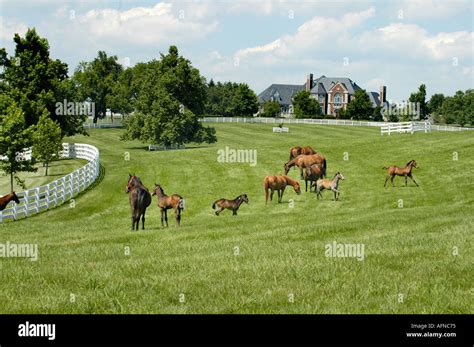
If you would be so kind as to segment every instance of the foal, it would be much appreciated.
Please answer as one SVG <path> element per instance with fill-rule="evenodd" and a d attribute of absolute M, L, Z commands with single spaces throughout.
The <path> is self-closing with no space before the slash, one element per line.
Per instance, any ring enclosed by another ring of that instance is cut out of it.
<path fill-rule="evenodd" d="M 15 192 L 12 192 L 0 198 L 0 211 L 4 210 L 10 201 L 13 201 L 18 204 L 21 202 Z"/>
<path fill-rule="evenodd" d="M 314 164 L 310 166 L 305 167 L 307 168 L 303 171 L 303 177 L 305 181 L 305 189 L 306 193 L 308 191 L 307 189 L 308 181 L 310 181 L 310 192 L 312 192 L 313 181 L 314 182 L 323 177 L 323 169 L 321 164 Z"/>
<path fill-rule="evenodd" d="M 384 185 L 385 188 L 389 177 L 391 180 L 392 186 L 394 186 L 394 180 L 395 176 L 404 176 L 405 178 L 405 186 L 407 186 L 407 178 L 410 177 L 412 181 L 417 185 L 415 186 L 419 186 L 415 179 L 412 176 L 412 168 L 417 168 L 417 164 L 415 160 L 410 160 L 404 168 L 402 168 L 395 166 L 385 167 L 382 169 L 387 169 L 387 176 Z"/>
<path fill-rule="evenodd" d="M 326 189 L 327 190 L 332 190 L 334 193 L 334 197 L 337 202 L 340 193 L 338 189 L 339 180 L 343 180 L 345 179 L 343 175 L 339 172 L 337 172 L 332 180 L 324 179 L 319 179 L 316 183 L 316 190 L 318 201 L 320 195 L 322 199 L 322 195 L 321 191 Z"/>
<path fill-rule="evenodd" d="M 157 195 L 158 208 L 160 208 L 161 216 L 161 223 L 164 228 L 164 220 L 166 223 L 166 227 L 168 227 L 167 210 L 173 208 L 175 215 L 176 221 L 178 226 L 180 226 L 181 215 L 181 211 L 184 210 L 184 199 L 180 195 L 176 194 L 169 196 L 164 193 L 163 189 L 160 184 L 156 184 L 153 191 L 152 196 Z"/>
<path fill-rule="evenodd" d="M 242 203 L 244 202 L 248 204 L 249 204 L 249 200 L 248 199 L 247 194 L 242 194 L 235 199 L 233 200 L 224 199 L 224 198 L 217 200 L 213 203 L 212 208 L 216 210 L 216 204 L 220 209 L 214 213 L 218 216 L 224 209 L 228 209 L 233 211 L 233 215 L 237 215 L 237 211 Z"/>

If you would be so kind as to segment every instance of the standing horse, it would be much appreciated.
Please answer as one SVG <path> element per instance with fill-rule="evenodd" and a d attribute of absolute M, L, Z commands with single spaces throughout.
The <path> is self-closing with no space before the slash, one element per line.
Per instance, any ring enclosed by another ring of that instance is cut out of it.
<path fill-rule="evenodd" d="M 387 176 L 384 185 L 386 188 L 386 184 L 389 178 L 391 179 L 392 186 L 394 186 L 394 180 L 395 176 L 404 176 L 405 178 L 405 186 L 407 186 L 407 178 L 410 177 L 412 181 L 417 185 L 415 186 L 419 186 L 415 179 L 412 176 L 412 168 L 417 168 L 417 164 L 415 160 L 410 160 L 412 161 L 408 162 L 404 168 L 402 168 L 395 166 L 385 167 L 382 169 L 387 169 Z"/>
<path fill-rule="evenodd" d="M 318 200 L 320 195 L 322 199 L 322 195 L 321 191 L 326 189 L 327 190 L 332 190 L 334 193 L 334 197 L 336 201 L 338 200 L 340 192 L 339 193 L 338 188 L 339 180 L 343 180 L 345 179 L 343 175 L 339 172 L 337 172 L 332 180 L 324 179 L 319 179 L 316 183 L 316 192 Z"/>
<path fill-rule="evenodd" d="M 302 148 L 301 153 L 303 155 L 312 155 L 318 153 L 310 146 L 306 146 Z"/>
<path fill-rule="evenodd" d="M 13 200 L 17 205 L 18 203 L 19 205 L 20 201 L 18 197 L 15 192 L 12 192 L 0 198 L 0 211 L 4 210 L 8 204 L 9 202 Z"/>
<path fill-rule="evenodd" d="M 176 194 L 169 196 L 165 194 L 163 189 L 160 184 L 155 183 L 155 186 L 153 191 L 152 196 L 157 195 L 157 202 L 160 209 L 161 215 L 161 223 L 164 228 L 164 220 L 166 223 L 166 227 L 168 227 L 167 210 L 173 208 L 175 215 L 176 221 L 178 226 L 180 226 L 181 215 L 181 211 L 184 210 L 184 199 L 180 195 Z"/>
<path fill-rule="evenodd" d="M 290 154 L 289 161 L 290 161 L 298 156 L 302 154 L 306 155 L 310 155 L 318 153 L 310 146 L 307 146 L 303 147 L 299 146 L 295 146 L 290 149 Z"/>
<path fill-rule="evenodd" d="M 145 221 L 145 215 L 146 209 L 151 203 L 151 196 L 148 190 L 142 183 L 139 177 L 129 174 L 129 179 L 126 187 L 125 192 L 129 194 L 129 201 L 131 209 L 132 219 L 132 231 L 139 228 L 140 216 L 142 220 L 142 229 L 144 229 Z"/>
<path fill-rule="evenodd" d="M 242 194 L 235 199 L 233 200 L 224 199 L 224 198 L 217 200 L 213 203 L 212 208 L 216 210 L 216 204 L 220 209 L 214 213 L 217 215 L 218 216 L 224 209 L 228 209 L 233 211 L 233 215 L 237 215 L 237 211 L 242 203 L 244 202 L 248 204 L 249 202 L 247 195 L 248 194 Z"/>
<path fill-rule="evenodd" d="M 278 175 L 276 176 L 266 176 L 264 180 L 265 198 L 267 205 L 268 199 L 268 190 L 271 189 L 270 200 L 272 200 L 273 196 L 274 190 L 277 190 L 278 196 L 278 203 L 281 203 L 283 194 L 287 185 L 291 185 L 297 194 L 301 195 L 300 183 L 285 175 Z"/>
<path fill-rule="evenodd" d="M 303 169 L 308 166 L 315 164 L 321 164 L 322 166 L 323 176 L 326 177 L 326 171 L 327 167 L 326 160 L 324 156 L 320 154 L 314 154 L 310 155 L 300 155 L 297 157 L 284 164 L 284 171 L 286 176 L 292 166 L 298 166 L 300 170 L 300 176 L 303 180 Z"/>
<path fill-rule="evenodd" d="M 308 181 L 310 181 L 310 192 L 312 192 L 313 181 L 314 182 L 323 177 L 323 173 L 322 166 L 321 164 L 314 164 L 310 166 L 307 166 L 305 170 L 303 172 L 303 177 L 305 181 L 305 190 L 307 193 L 307 189 Z"/>

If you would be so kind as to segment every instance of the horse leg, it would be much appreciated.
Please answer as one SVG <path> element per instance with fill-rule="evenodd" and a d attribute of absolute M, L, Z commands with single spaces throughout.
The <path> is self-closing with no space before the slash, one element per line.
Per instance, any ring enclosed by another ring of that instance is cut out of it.
<path fill-rule="evenodd" d="M 142 219 L 142 230 L 146 229 L 145 228 L 144 226 L 145 224 L 145 212 L 143 212 Z"/>
<path fill-rule="evenodd" d="M 178 207 L 175 211 L 177 225 L 180 226 L 181 214 L 181 209 Z"/>
<path fill-rule="evenodd" d="M 395 175 L 392 175 L 391 178 L 392 187 L 394 187 L 394 181 Z"/>
<path fill-rule="evenodd" d="M 418 187 L 419 187 L 418 183 L 416 181 L 412 176 L 410 172 L 409 176 L 413 181 L 416 185 Z"/>
<path fill-rule="evenodd" d="M 303 170 L 301 166 L 300 169 L 300 178 L 301 180 L 304 179 L 303 174 Z"/>
<path fill-rule="evenodd" d="M 166 227 L 170 226 L 168 224 L 167 213 L 167 209 L 165 209 L 164 212 Z"/>
<path fill-rule="evenodd" d="M 389 175 L 387 175 L 385 180 L 384 187 L 386 187 L 387 182 L 391 176 Z"/>
<path fill-rule="evenodd" d="M 237 209 L 233 209 L 232 212 L 233 210 L 233 215 L 237 215 Z"/>
<path fill-rule="evenodd" d="M 272 188 L 270 195 L 270 199 L 272 202 L 274 191 Z"/>
<path fill-rule="evenodd" d="M 139 230 L 139 226 L 140 218 L 141 217 L 140 213 L 138 213 L 136 219 L 136 228 L 137 232 Z"/>
<path fill-rule="evenodd" d="M 131 219 L 132 221 L 132 225 L 131 230 L 134 231 L 135 219 L 134 215 L 132 214 Z"/>
<path fill-rule="evenodd" d="M 214 213 L 218 216 L 224 209 L 223 207 L 219 207 L 221 208 Z"/>
<path fill-rule="evenodd" d="M 164 210 L 162 209 L 160 209 L 161 217 L 161 223 L 163 229 L 164 227 Z"/>
<path fill-rule="evenodd" d="M 407 187 L 407 175 L 405 175 L 405 187 Z"/>
<path fill-rule="evenodd" d="M 305 180 L 305 192 L 309 191 L 307 189 L 307 182 L 309 181 Z"/>
<path fill-rule="evenodd" d="M 279 203 L 283 202 L 282 201 L 282 199 L 285 189 L 285 188 L 284 186 L 281 190 L 281 194 L 279 199 Z"/>

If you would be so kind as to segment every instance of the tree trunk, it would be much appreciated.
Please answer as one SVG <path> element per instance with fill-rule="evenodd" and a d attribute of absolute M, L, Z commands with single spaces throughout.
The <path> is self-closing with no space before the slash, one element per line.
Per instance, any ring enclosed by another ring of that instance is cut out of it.
<path fill-rule="evenodd" d="M 11 173 L 10 176 L 11 191 L 12 193 L 13 191 L 13 173 Z"/>
<path fill-rule="evenodd" d="M 46 176 L 48 176 L 48 173 L 49 163 L 45 163 L 46 170 L 45 175 Z"/>

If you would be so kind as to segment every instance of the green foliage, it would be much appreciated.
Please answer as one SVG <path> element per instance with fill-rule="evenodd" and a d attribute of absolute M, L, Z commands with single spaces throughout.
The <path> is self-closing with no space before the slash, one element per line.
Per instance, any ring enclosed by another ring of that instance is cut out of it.
<path fill-rule="evenodd" d="M 18 177 L 17 173 L 26 171 L 31 172 L 36 171 L 31 160 L 26 160 L 21 157 L 23 152 L 32 145 L 32 134 L 34 130 L 32 126 L 27 127 L 24 114 L 22 110 L 18 105 L 14 103 L 7 109 L 0 122 L 0 169 L 10 176 L 10 183 L 11 191 L 13 191 L 13 180 L 15 179 L 20 186 L 24 187 L 23 181 Z"/>
<path fill-rule="evenodd" d="M 205 108 L 206 114 L 212 115 L 229 116 L 251 116 L 258 111 L 258 103 L 256 94 L 245 84 L 240 84 L 231 82 L 215 83 L 211 80 L 209 83 L 207 91 L 207 100 Z"/>
<path fill-rule="evenodd" d="M 281 112 L 281 108 L 280 104 L 276 101 L 268 101 L 263 104 L 263 111 L 262 116 L 265 117 L 276 117 L 280 116 Z"/>
<path fill-rule="evenodd" d="M 428 109 L 426 101 L 426 86 L 423 84 L 421 84 L 417 92 L 412 93 L 410 96 L 408 101 L 410 102 L 419 104 L 419 108 L 420 112 L 419 117 L 420 120 L 426 119 L 428 113 Z M 409 114 L 409 119 L 414 119 L 417 115 L 413 114 Z"/>
<path fill-rule="evenodd" d="M 455 95 L 451 97 L 452 96 L 445 97 L 440 108 L 439 107 L 439 112 L 442 116 L 442 118 L 446 124 L 454 124 L 456 123 L 462 126 L 469 124 L 474 125 L 474 90 L 469 88 L 465 93 L 461 91 L 457 91 Z"/>
<path fill-rule="evenodd" d="M 15 47 L 15 55 L 9 58 L 4 48 L 0 49 L 0 65 L 4 70 L 0 77 L 8 86 L 2 90 L 21 107 L 25 116 L 25 124 L 28 126 L 36 124 L 46 108 L 51 118 L 59 123 L 62 130 L 63 135 L 71 135 L 78 132 L 82 132 L 82 122 L 69 115 L 60 115 L 55 113 L 55 105 L 58 101 L 62 102 L 65 96 L 62 84 L 67 77 L 68 65 L 58 60 L 50 59 L 48 41 L 38 35 L 34 29 L 29 29 L 23 38 L 16 33 L 14 37 Z"/>
<path fill-rule="evenodd" d="M 432 114 L 436 113 L 437 114 L 439 113 L 443 102 L 445 98 L 446 97 L 442 94 L 433 94 L 428 102 L 427 107 L 430 113 Z"/>
<path fill-rule="evenodd" d="M 293 102 L 294 111 L 296 118 L 316 118 L 320 117 L 322 113 L 321 108 L 317 100 L 311 97 L 309 91 L 302 90 L 295 95 Z"/>
<path fill-rule="evenodd" d="M 380 122 L 384 120 L 382 115 L 382 111 L 383 107 L 382 106 L 378 106 L 374 108 L 373 109 L 373 114 L 370 120 Z"/>
<path fill-rule="evenodd" d="M 230 106 L 230 110 L 231 114 L 241 116 L 251 116 L 258 111 L 258 103 L 256 94 L 251 90 L 247 84 L 241 82 L 236 89 L 231 101 Z"/>
<path fill-rule="evenodd" d="M 124 115 L 130 114 L 133 110 L 134 99 L 134 95 L 132 87 L 132 83 L 134 75 L 134 71 L 132 68 L 128 68 L 119 73 L 117 79 L 113 82 L 112 87 L 111 93 L 107 95 L 106 102 L 112 113 L 120 113 Z"/>
<path fill-rule="evenodd" d="M 77 68 L 73 76 L 74 82 L 77 87 L 77 96 L 82 102 L 86 100 L 95 103 L 94 123 L 99 118 L 104 118 L 108 107 L 108 102 L 122 70 L 122 66 L 117 61 L 117 56 L 109 56 L 103 51 L 99 51 L 97 56 L 92 62 L 81 62 Z"/>
<path fill-rule="evenodd" d="M 45 163 L 45 174 L 47 177 L 49 164 L 51 162 L 59 157 L 59 153 L 62 149 L 62 142 L 61 129 L 58 123 L 49 118 L 49 117 L 46 111 L 41 117 L 36 127 L 36 129 L 33 135 L 33 148 L 32 152 L 34 157 L 39 161 Z"/>
<path fill-rule="evenodd" d="M 348 119 L 359 120 L 368 120 L 373 118 L 374 112 L 373 107 L 372 109 L 372 104 L 368 95 L 365 90 L 361 89 L 356 91 L 354 95 L 351 99 L 346 108 L 345 112 Z"/>
<path fill-rule="evenodd" d="M 168 146 L 174 144 L 183 144 L 191 142 L 200 143 L 212 143 L 216 141 L 215 132 L 211 127 L 203 127 L 198 120 L 198 116 L 186 105 L 190 105 L 199 113 L 204 104 L 205 98 L 202 93 L 205 88 L 204 79 L 199 76 L 199 71 L 193 68 L 188 60 L 178 56 L 176 47 L 171 46 L 168 55 L 161 55 L 161 60 L 154 60 L 145 64 L 137 64 L 133 69 L 133 77 L 130 85 L 131 93 L 136 96 L 134 103 L 136 112 L 126 118 L 124 125 L 126 131 L 122 137 L 123 141 L 137 139 L 145 143 L 162 144 Z M 181 87 L 177 89 L 174 83 L 178 83 Z M 184 80 L 177 80 L 175 74 Z M 188 89 L 186 83 L 190 84 Z"/>

